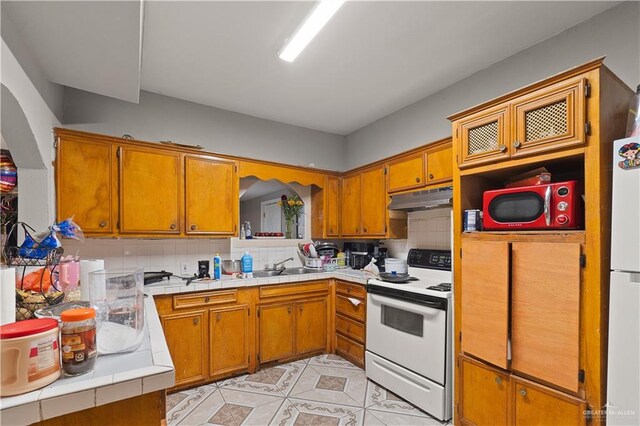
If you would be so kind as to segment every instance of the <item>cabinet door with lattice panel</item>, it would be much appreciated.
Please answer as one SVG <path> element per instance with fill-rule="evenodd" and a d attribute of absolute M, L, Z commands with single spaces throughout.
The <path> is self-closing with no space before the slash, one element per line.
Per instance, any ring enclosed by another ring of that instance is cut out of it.
<path fill-rule="evenodd" d="M 516 157 L 536 154 L 540 152 L 582 145 L 586 142 L 585 131 L 585 89 L 588 81 L 581 76 L 534 92 L 522 98 L 515 100 L 513 104 L 514 138 L 511 148 L 511 156 Z"/>
<path fill-rule="evenodd" d="M 456 133 L 456 138 L 458 142 L 458 163 L 461 168 L 463 167 L 497 161 L 508 158 L 510 153 L 509 134 L 509 104 L 503 104 L 464 118 L 455 123 Z"/>

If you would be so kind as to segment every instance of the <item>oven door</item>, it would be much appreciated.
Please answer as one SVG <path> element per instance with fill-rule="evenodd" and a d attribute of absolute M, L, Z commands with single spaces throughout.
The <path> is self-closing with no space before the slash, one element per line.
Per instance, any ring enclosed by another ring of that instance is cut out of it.
<path fill-rule="evenodd" d="M 397 290 L 368 284 L 366 344 L 367 350 L 442 385 L 445 385 L 447 312 L 448 302 L 444 299 Z"/>
<path fill-rule="evenodd" d="M 552 213 L 551 209 L 552 193 L 550 184 L 531 190 L 522 190 L 517 188 L 486 193 L 483 209 L 485 213 L 484 224 L 485 229 L 501 229 L 515 227 L 534 229 L 544 229 L 552 226 Z"/>

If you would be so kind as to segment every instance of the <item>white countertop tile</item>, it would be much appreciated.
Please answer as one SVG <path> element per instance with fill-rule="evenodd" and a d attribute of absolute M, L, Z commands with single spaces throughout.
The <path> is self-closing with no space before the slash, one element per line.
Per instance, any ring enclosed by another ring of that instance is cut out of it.
<path fill-rule="evenodd" d="M 2 425 L 27 425 L 41 421 L 40 420 L 40 402 L 30 402 L 32 403 L 25 404 L 2 410 L 1 415 Z"/>
<path fill-rule="evenodd" d="M 40 401 L 41 412 L 42 420 L 60 416 L 66 414 L 91 408 L 95 406 L 95 389 L 93 389 L 65 395 L 54 398 L 46 399 Z"/>
<path fill-rule="evenodd" d="M 137 396 L 142 395 L 142 378 L 128 381 L 97 388 L 95 391 L 95 405 L 98 406 Z"/>

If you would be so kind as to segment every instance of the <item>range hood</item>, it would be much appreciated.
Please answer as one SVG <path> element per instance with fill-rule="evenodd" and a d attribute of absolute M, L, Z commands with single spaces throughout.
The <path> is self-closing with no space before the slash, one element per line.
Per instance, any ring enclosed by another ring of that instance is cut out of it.
<path fill-rule="evenodd" d="M 388 208 L 391 210 L 416 211 L 447 207 L 452 207 L 453 187 L 451 186 L 434 189 L 419 191 L 408 193 L 393 195 L 392 200 Z"/>

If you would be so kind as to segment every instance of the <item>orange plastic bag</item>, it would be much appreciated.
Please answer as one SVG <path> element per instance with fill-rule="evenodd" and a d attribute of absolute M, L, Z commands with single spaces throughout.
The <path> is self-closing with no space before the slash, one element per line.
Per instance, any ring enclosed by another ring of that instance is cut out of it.
<path fill-rule="evenodd" d="M 41 268 L 24 276 L 23 280 L 15 282 L 18 289 L 22 289 L 26 291 L 45 292 L 45 293 L 49 291 L 51 287 L 51 282 L 52 274 L 50 268 Z"/>

